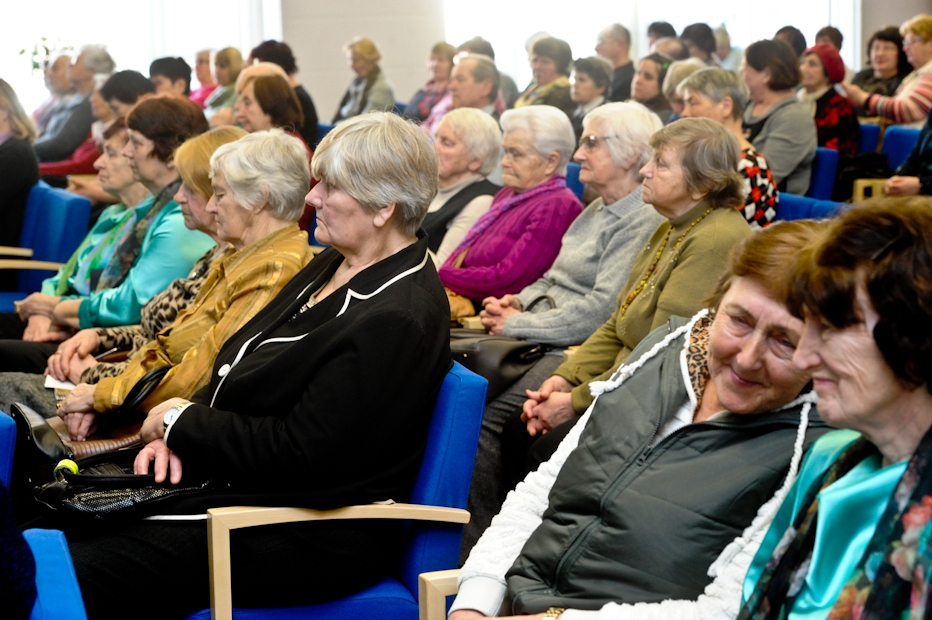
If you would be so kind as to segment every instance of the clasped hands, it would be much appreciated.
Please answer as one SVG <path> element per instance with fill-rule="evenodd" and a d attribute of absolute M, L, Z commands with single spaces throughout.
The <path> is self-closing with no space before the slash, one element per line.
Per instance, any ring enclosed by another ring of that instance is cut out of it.
<path fill-rule="evenodd" d="M 483 309 L 479 315 L 483 326 L 491 335 L 502 335 L 505 324 L 510 316 L 522 312 L 522 306 L 518 298 L 512 295 L 506 295 L 500 298 L 490 297 L 483 299 Z"/>
<path fill-rule="evenodd" d="M 543 382 L 538 390 L 526 390 L 527 399 L 522 408 L 521 420 L 526 423 L 528 435 L 535 436 L 539 433 L 544 434 L 574 417 L 576 412 L 572 404 L 572 397 L 571 392 L 574 387 L 571 383 L 562 377 L 554 375 Z"/>

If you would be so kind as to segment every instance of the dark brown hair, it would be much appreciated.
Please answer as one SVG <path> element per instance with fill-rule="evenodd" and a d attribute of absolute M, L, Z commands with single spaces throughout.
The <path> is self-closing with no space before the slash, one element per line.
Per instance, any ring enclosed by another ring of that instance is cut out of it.
<path fill-rule="evenodd" d="M 136 104 L 127 114 L 126 125 L 128 129 L 139 132 L 154 143 L 152 155 L 164 163 L 171 161 L 175 150 L 189 138 L 208 131 L 209 125 L 200 107 L 186 98 L 174 95 L 165 95 L 145 99 Z"/>
<path fill-rule="evenodd" d="M 553 37 L 544 37 L 534 42 L 531 53 L 552 59 L 555 63 L 559 72 L 563 75 L 569 75 L 573 58 L 570 46 L 566 41 Z"/>
<path fill-rule="evenodd" d="M 787 296 L 789 309 L 795 316 L 816 315 L 839 330 L 863 322 L 857 308 L 857 290 L 864 290 L 879 319 L 873 330 L 873 337 L 885 360 L 901 383 L 908 388 L 917 388 L 923 385 L 932 392 L 932 238 L 932 212 L 926 199 L 886 197 L 848 210 L 832 221 L 822 241 L 801 253 L 792 271 L 792 283 Z"/>
<path fill-rule="evenodd" d="M 286 80 L 279 75 L 266 75 L 253 78 L 247 78 L 243 86 L 252 83 L 256 100 L 263 112 L 269 116 L 273 127 L 287 128 L 294 130 L 304 125 L 304 117 L 298 97 Z"/>
<path fill-rule="evenodd" d="M 771 90 L 778 91 L 790 89 L 798 85 L 800 81 L 800 73 L 797 54 L 788 44 L 780 40 L 762 40 L 749 45 L 745 52 L 746 63 L 759 72 L 770 68 L 771 76 L 768 85 Z"/>

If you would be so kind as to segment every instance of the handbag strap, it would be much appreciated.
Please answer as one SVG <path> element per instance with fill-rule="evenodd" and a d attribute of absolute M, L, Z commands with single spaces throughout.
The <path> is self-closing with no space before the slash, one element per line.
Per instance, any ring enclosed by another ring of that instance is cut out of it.
<path fill-rule="evenodd" d="M 118 414 L 122 414 L 135 412 L 142 404 L 149 395 L 155 390 L 172 366 L 166 365 L 154 368 L 150 370 L 131 388 L 119 409 Z"/>
<path fill-rule="evenodd" d="M 545 301 L 549 304 L 551 309 L 556 309 L 557 305 L 553 298 L 549 295 L 544 294 L 537 297 L 529 303 L 527 307 L 522 311 L 528 312 L 532 310 L 536 305 L 543 301 Z"/>

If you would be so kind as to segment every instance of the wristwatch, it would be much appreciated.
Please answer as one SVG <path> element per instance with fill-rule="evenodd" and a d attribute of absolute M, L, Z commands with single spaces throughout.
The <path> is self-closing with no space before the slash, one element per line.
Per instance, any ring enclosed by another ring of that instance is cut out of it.
<path fill-rule="evenodd" d="M 559 617 L 565 610 L 565 608 L 559 607 L 551 607 L 544 613 L 543 618 L 548 618 L 555 619 Z"/>
<path fill-rule="evenodd" d="M 184 404 L 179 404 L 172 407 L 164 414 L 163 421 L 163 431 L 167 432 L 170 426 L 178 417 L 191 403 L 182 403 Z"/>

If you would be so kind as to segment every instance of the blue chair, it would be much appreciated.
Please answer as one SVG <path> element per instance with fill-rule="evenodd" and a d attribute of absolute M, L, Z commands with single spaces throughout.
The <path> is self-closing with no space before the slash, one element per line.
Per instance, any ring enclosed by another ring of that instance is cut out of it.
<path fill-rule="evenodd" d="M 20 270 L 18 280 L 19 290 L 14 292 L 0 292 L 0 311 L 13 312 L 13 301 L 24 299 L 28 294 L 40 290 L 42 281 L 55 273 L 69 258 L 87 234 L 91 201 L 84 197 L 58 188 L 53 188 L 43 181 L 39 181 L 30 191 L 21 235 L 19 248 L 0 248 L 0 255 L 19 257 L 0 260 L 0 268 Z"/>
<path fill-rule="evenodd" d="M 796 195 L 785 192 L 780 192 L 776 220 L 788 221 L 802 219 L 824 219 L 832 217 L 845 208 L 844 203 L 837 203 L 832 201 L 820 200 Z"/>
<path fill-rule="evenodd" d="M 15 444 L 16 428 L 13 418 L 0 411 L 0 482 L 9 489 L 11 482 L 13 461 Z"/>
<path fill-rule="evenodd" d="M 315 150 L 321 140 L 331 131 L 336 127 L 332 124 L 322 123 L 318 123 L 318 129 L 317 140 L 314 145 Z"/>
<path fill-rule="evenodd" d="M 875 123 L 859 123 L 860 129 L 859 139 L 856 153 L 871 152 L 876 152 L 879 144 L 880 136 L 880 125 Z"/>
<path fill-rule="evenodd" d="M 891 169 L 895 170 L 903 163 L 915 146 L 918 141 L 921 129 L 894 125 L 889 127 L 884 131 L 883 144 L 880 151 L 888 155 L 888 164 Z"/>
<path fill-rule="evenodd" d="M 427 446 L 410 504 L 352 506 L 331 511 L 291 508 L 234 507 L 208 510 L 208 515 L 212 610 L 204 610 L 191 615 L 188 620 L 260 619 L 279 620 L 287 618 L 416 620 L 418 616 L 418 575 L 423 572 L 457 567 L 463 525 L 470 517 L 465 510 L 485 402 L 487 381 L 455 362 L 442 384 L 431 422 Z M 389 518 L 411 520 L 406 546 L 398 573 L 355 595 L 338 601 L 306 607 L 281 609 L 231 609 L 230 530 L 242 527 L 333 518 Z"/>
<path fill-rule="evenodd" d="M 581 165 L 574 162 L 569 162 L 567 165 L 566 180 L 567 188 L 574 192 L 580 201 L 583 201 L 584 186 L 579 177 L 581 169 Z"/>
<path fill-rule="evenodd" d="M 815 158 L 812 163 L 810 185 L 805 196 L 822 200 L 831 199 L 835 181 L 839 156 L 837 151 L 817 146 Z"/>

